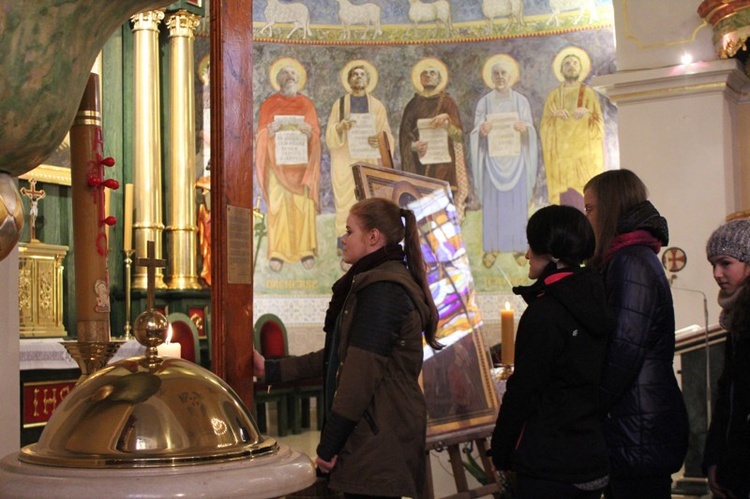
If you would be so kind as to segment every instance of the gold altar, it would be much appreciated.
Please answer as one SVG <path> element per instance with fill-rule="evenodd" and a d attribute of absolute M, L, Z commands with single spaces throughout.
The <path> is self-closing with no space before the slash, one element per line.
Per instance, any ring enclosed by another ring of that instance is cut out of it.
<path fill-rule="evenodd" d="M 20 338 L 43 337 L 63 337 L 67 336 L 63 321 L 63 262 L 68 250 L 67 246 L 45 244 L 38 242 L 18 243 L 19 259 L 19 298 Z"/>

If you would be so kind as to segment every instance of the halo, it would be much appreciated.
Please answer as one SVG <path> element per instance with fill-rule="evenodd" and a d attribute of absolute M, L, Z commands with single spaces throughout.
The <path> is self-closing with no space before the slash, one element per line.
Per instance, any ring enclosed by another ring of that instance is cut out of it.
<path fill-rule="evenodd" d="M 411 77 L 414 88 L 421 92 L 425 91 L 423 85 L 422 87 L 420 76 L 423 70 L 429 67 L 435 67 L 440 73 L 441 77 L 441 81 L 438 85 L 435 90 L 436 93 L 442 91 L 447 86 L 448 80 L 448 71 L 446 65 L 438 59 L 434 58 L 424 58 L 415 64 L 412 70 Z"/>
<path fill-rule="evenodd" d="M 417 188 L 408 181 L 400 181 L 395 184 L 390 198 L 397 204 L 403 208 L 408 208 L 408 205 L 415 200 L 422 198 L 422 195 Z M 405 194 L 413 198 L 413 200 L 405 204 L 401 204 L 402 198 Z"/>
<path fill-rule="evenodd" d="M 492 67 L 498 63 L 504 63 L 508 68 L 510 72 L 510 78 L 508 87 L 511 87 L 518 81 L 520 74 L 519 66 L 517 60 L 508 54 L 498 54 L 487 59 L 483 67 L 482 74 L 483 80 L 489 88 L 495 88 L 495 84 L 492 80 Z"/>
<path fill-rule="evenodd" d="M 209 78 L 210 78 L 209 74 L 210 62 L 210 55 L 206 54 L 200 61 L 198 65 L 197 74 L 200 80 L 203 85 L 207 85 L 210 83 Z"/>
<path fill-rule="evenodd" d="M 351 88 L 348 79 L 348 74 L 351 69 L 356 66 L 363 66 L 368 74 L 368 83 L 366 89 L 366 93 L 371 93 L 377 86 L 379 79 L 379 74 L 377 69 L 367 60 L 358 59 L 349 62 L 343 67 L 340 73 L 340 81 L 347 92 L 351 93 Z"/>
<path fill-rule="evenodd" d="M 569 55 L 574 55 L 578 57 L 581 63 L 581 75 L 578 81 L 583 82 L 588 76 L 591 69 L 591 62 L 589 56 L 586 51 L 578 47 L 570 46 L 561 50 L 556 56 L 552 64 L 553 71 L 558 81 L 563 83 L 564 79 L 561 70 L 561 66 L 563 59 Z"/>
<path fill-rule="evenodd" d="M 276 60 L 269 68 L 269 78 L 271 84 L 276 91 L 280 91 L 280 87 L 276 79 L 277 75 L 282 68 L 289 66 L 295 69 L 299 78 L 298 85 L 298 91 L 303 89 L 305 86 L 307 78 L 307 74 L 305 68 L 298 60 L 288 57 L 283 57 Z"/>

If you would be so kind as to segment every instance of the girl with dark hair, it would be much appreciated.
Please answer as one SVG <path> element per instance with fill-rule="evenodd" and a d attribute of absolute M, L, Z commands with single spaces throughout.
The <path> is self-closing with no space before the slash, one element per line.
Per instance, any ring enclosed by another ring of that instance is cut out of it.
<path fill-rule="evenodd" d="M 728 222 L 714 231 L 706 245 L 707 257 L 713 268 L 713 276 L 720 288 L 718 300 L 722 310 L 719 320 L 720 325 L 728 331 L 723 370 L 718 382 L 717 396 L 706 441 L 703 466 L 708 478 L 709 487 L 716 498 L 750 498 L 750 287 L 747 282 L 750 277 L 750 219 L 739 219 Z"/>
<path fill-rule="evenodd" d="M 583 214 L 574 207 L 552 205 L 539 210 L 529 219 L 526 230 L 528 245 L 526 256 L 530 264 L 529 277 L 537 280 L 532 286 L 512 288 L 529 303 L 518 325 L 514 372 L 508 380 L 491 443 L 492 460 L 498 470 L 516 471 L 516 497 L 533 499 L 545 497 L 598 499 L 609 475 L 606 445 L 601 430 L 598 390 L 610 327 L 602 282 L 598 274 L 580 265 L 594 253 L 595 242 L 593 230 Z"/>
<path fill-rule="evenodd" d="M 596 251 L 589 264 L 600 272 L 604 278 L 608 303 L 612 308 L 616 324 L 609 344 L 601 390 L 605 412 L 603 427 L 608 446 L 612 475 L 606 494 L 608 498 L 671 498 L 671 474 L 681 469 L 687 451 L 688 439 L 687 411 L 673 369 L 675 345 L 675 321 L 670 287 L 657 253 L 668 241 L 667 222 L 647 199 L 648 194 L 645 185 L 631 170 L 609 170 L 592 178 L 584 188 L 585 211 L 596 233 Z"/>
<path fill-rule="evenodd" d="M 426 403 L 418 381 L 423 361 L 423 341 L 435 350 L 443 347 L 435 338 L 439 316 L 428 286 L 415 214 L 383 198 L 370 198 L 354 204 L 350 210 L 343 239 L 343 260 L 352 266 L 333 286 L 333 294 L 325 319 L 326 344 L 323 350 L 298 357 L 267 361 L 256 351 L 254 355 L 254 373 L 269 384 L 324 375 L 325 422 L 317 450 L 316 463 L 320 472 L 330 475 L 329 487 L 344 493 L 344 497 L 421 497 L 423 493 L 425 466 Z"/>

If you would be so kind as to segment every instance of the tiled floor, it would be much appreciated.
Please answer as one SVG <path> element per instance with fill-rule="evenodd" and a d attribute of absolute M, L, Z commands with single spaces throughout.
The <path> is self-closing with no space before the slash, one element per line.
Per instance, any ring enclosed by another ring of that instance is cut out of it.
<path fill-rule="evenodd" d="M 320 433 L 316 428 L 315 412 L 313 407 L 311 411 L 311 429 L 307 430 L 304 429 L 300 434 L 295 435 L 290 432 L 285 436 L 279 438 L 276 426 L 276 420 L 274 408 L 270 408 L 267 420 L 269 424 L 267 434 L 277 439 L 278 441 L 302 452 L 314 459 L 316 454 L 315 451 L 319 441 Z M 673 494 L 672 499 L 711 499 L 712 495 L 691 495 Z M 673 477 L 675 482 L 682 476 L 678 474 Z"/>
<path fill-rule="evenodd" d="M 305 429 L 299 434 L 295 435 L 288 431 L 287 436 L 278 437 L 277 420 L 273 406 L 269 408 L 269 413 L 267 418 L 268 426 L 266 434 L 276 439 L 281 443 L 283 443 L 308 455 L 313 459 L 316 454 L 316 449 L 319 441 L 320 433 L 317 429 L 316 415 L 314 408 L 314 400 L 311 404 L 311 429 Z"/>

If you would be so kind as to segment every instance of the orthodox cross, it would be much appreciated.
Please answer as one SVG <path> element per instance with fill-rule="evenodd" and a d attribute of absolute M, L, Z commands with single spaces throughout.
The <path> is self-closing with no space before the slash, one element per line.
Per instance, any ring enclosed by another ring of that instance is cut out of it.
<path fill-rule="evenodd" d="M 37 181 L 33 178 L 29 180 L 31 188 L 27 190 L 24 186 L 20 190 L 22 194 L 30 199 L 30 237 L 31 241 L 37 241 L 35 227 L 38 214 L 38 201 L 46 197 L 46 193 L 43 189 L 37 190 L 36 186 Z"/>
<path fill-rule="evenodd" d="M 155 245 L 154 241 L 147 241 L 147 258 L 139 257 L 135 265 L 147 267 L 147 304 L 148 310 L 154 310 L 155 274 L 156 267 L 166 267 L 166 259 L 155 259 Z"/>

